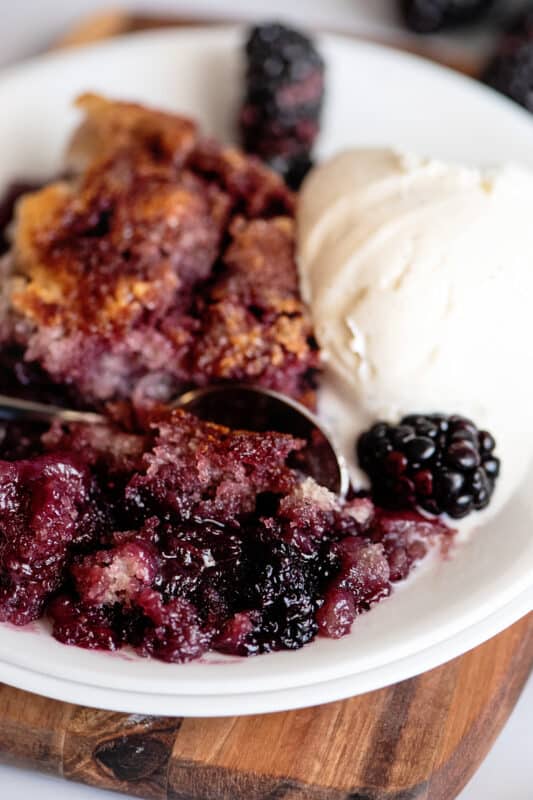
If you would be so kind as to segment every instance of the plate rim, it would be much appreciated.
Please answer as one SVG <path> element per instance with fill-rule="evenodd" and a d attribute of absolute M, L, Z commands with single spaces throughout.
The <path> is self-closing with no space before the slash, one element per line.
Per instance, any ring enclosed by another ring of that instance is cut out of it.
<path fill-rule="evenodd" d="M 533 611 L 533 586 L 529 589 L 509 604 L 475 625 L 475 632 L 468 628 L 445 640 L 403 659 L 357 674 L 290 688 L 215 696 L 207 695 L 150 694 L 91 686 L 57 678 L 21 668 L 5 669 L 5 665 L 0 661 L 0 681 L 19 689 L 42 695 L 61 702 L 80 704 L 80 689 L 87 691 L 82 704 L 88 707 L 132 714 L 147 714 L 183 717 L 226 717 L 281 712 L 338 701 L 377 690 L 411 678 L 443 665 L 493 638 L 494 617 L 498 618 L 496 625 L 501 632 Z"/>

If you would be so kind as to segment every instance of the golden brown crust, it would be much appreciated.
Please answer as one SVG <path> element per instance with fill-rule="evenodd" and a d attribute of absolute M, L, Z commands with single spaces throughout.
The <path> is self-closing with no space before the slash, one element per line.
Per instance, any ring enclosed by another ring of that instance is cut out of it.
<path fill-rule="evenodd" d="M 139 176 L 126 159 L 118 162 L 103 162 L 89 172 L 78 188 L 60 182 L 25 198 L 19 204 L 16 221 L 14 246 L 19 270 L 28 278 L 25 288 L 15 293 L 13 300 L 14 308 L 39 325 L 60 326 L 63 331 L 94 329 L 103 331 L 131 324 L 145 312 L 155 308 L 164 311 L 181 288 L 188 289 L 192 283 L 207 277 L 218 251 L 227 205 L 222 196 L 190 173 L 184 173 L 179 182 L 168 182 L 157 177 Z"/>
<path fill-rule="evenodd" d="M 310 322 L 299 296 L 295 261 L 293 220 L 294 197 L 277 175 L 243 152 L 201 139 L 192 121 L 129 103 L 114 102 L 92 95 L 83 95 L 77 103 L 87 115 L 71 142 L 79 174 L 23 197 L 16 212 L 12 257 L 16 272 L 11 304 L 17 318 L 16 337 L 26 348 L 26 359 L 36 360 L 53 380 L 76 387 L 84 402 L 125 399 L 167 381 L 171 392 L 188 383 L 237 378 L 256 381 L 300 397 L 307 369 L 316 366 L 316 351 L 310 343 Z"/>
<path fill-rule="evenodd" d="M 198 137 L 198 130 L 195 122 L 187 118 L 145 107 L 139 104 L 114 101 L 92 93 L 85 93 L 77 98 L 76 105 L 84 114 L 84 120 L 75 132 L 71 140 L 67 154 L 67 166 L 78 172 L 85 170 L 97 159 L 105 159 L 120 150 L 135 151 L 137 163 L 145 161 L 149 164 L 156 162 L 175 167 L 181 166 L 196 144 Z"/>
<path fill-rule="evenodd" d="M 279 217 L 269 220 L 246 220 L 238 217 L 231 227 L 233 239 L 224 256 L 225 271 L 210 293 L 202 327 L 203 335 L 198 339 L 195 353 L 198 377 L 211 380 L 258 380 L 277 389 L 287 391 L 287 385 L 296 393 L 296 387 L 291 385 L 292 376 L 301 378 L 302 368 L 318 366 L 311 343 L 312 331 L 309 315 L 299 295 L 297 274 L 294 256 L 294 221 L 287 217 Z"/>

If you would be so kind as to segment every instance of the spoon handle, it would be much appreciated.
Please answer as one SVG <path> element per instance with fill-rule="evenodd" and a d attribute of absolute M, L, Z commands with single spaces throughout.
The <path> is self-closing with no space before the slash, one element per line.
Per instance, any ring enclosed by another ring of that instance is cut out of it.
<path fill-rule="evenodd" d="M 26 420 L 50 422 L 59 419 L 64 422 L 82 422 L 91 424 L 102 423 L 106 420 L 100 415 L 92 412 L 78 411 L 21 399 L 0 394 L 0 420 Z"/>

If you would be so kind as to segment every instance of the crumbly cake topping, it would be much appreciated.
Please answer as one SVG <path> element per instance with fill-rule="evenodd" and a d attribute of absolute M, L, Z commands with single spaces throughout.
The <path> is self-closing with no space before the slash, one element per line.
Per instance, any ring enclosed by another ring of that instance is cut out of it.
<path fill-rule="evenodd" d="M 202 138 L 192 122 L 179 116 L 85 94 L 78 102 L 86 116 L 72 140 L 68 162 L 75 173 L 19 200 L 9 261 L 13 269 L 10 338 L 20 347 L 23 360 L 37 363 L 54 383 L 64 384 L 87 405 L 131 397 L 140 406 L 153 394 L 169 394 L 189 385 L 229 379 L 250 380 L 312 402 L 312 372 L 318 365 L 308 312 L 300 299 L 294 253 L 293 196 L 280 178 L 252 157 Z"/>
<path fill-rule="evenodd" d="M 89 648 L 116 649 L 128 644 L 142 654 L 173 662 L 188 661 L 211 649 L 235 655 L 249 655 L 281 649 L 295 649 L 312 640 L 317 632 L 336 638 L 348 632 L 356 616 L 390 593 L 392 583 L 406 576 L 433 540 L 449 541 L 451 533 L 439 520 L 428 520 L 413 512 L 389 513 L 376 508 L 368 498 L 355 498 L 344 503 L 290 466 L 290 457 L 303 443 L 285 434 L 236 431 L 201 421 L 181 410 L 156 414 L 144 435 L 128 434 L 114 426 L 56 426 L 40 440 L 29 441 L 24 459 L 6 460 L 8 453 L 0 443 L 0 618 L 21 626 L 47 613 L 53 624 L 53 635 L 62 642 Z"/>

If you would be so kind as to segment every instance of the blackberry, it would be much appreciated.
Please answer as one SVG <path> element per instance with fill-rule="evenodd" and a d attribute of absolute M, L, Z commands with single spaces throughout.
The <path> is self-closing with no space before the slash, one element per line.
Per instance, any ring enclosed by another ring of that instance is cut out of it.
<path fill-rule="evenodd" d="M 484 71 L 483 80 L 493 88 L 508 96 L 529 110 L 533 110 L 533 6 L 530 6 L 520 14 L 513 16 L 505 29 L 501 39 L 496 53 Z"/>
<path fill-rule="evenodd" d="M 266 528 L 259 528 L 255 533 L 248 531 L 250 551 L 247 556 L 251 568 L 244 588 L 243 606 L 260 611 L 261 617 L 260 629 L 255 636 L 261 653 L 282 649 L 297 649 L 313 639 L 317 631 L 315 617 L 320 565 L 318 555 L 307 557 L 294 545 L 280 540 Z"/>
<path fill-rule="evenodd" d="M 318 132 L 324 92 L 324 62 L 311 40 L 300 32 L 276 23 L 269 23 L 252 28 L 246 44 L 245 92 L 239 120 L 243 145 L 247 151 L 257 155 L 282 174 L 292 188 L 297 188 L 311 164 L 310 153 Z"/>
<path fill-rule="evenodd" d="M 495 0 L 400 0 L 399 5 L 401 13 L 408 28 L 418 33 L 432 33 L 444 28 L 458 26 L 476 21 L 484 16 L 490 9 Z"/>
<path fill-rule="evenodd" d="M 361 436 L 357 443 L 357 453 L 360 465 L 370 478 L 375 502 L 387 508 L 406 508 L 419 507 L 434 515 L 445 513 L 454 518 L 462 518 L 474 510 L 481 510 L 489 504 L 500 469 L 499 459 L 494 455 L 495 441 L 488 431 L 479 431 L 472 421 L 457 415 L 451 416 L 433 415 L 406 415 L 397 426 L 379 422 Z"/>

